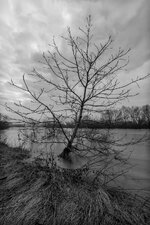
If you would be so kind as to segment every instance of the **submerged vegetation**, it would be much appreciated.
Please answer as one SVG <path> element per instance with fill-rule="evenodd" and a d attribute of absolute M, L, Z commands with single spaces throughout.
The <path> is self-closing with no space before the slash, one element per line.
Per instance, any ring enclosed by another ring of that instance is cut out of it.
<path fill-rule="evenodd" d="M 150 203 L 149 199 L 145 199 L 129 193 L 124 190 L 120 190 L 117 188 L 112 188 L 101 184 L 99 180 L 93 184 L 93 183 L 86 175 L 87 170 L 71 170 L 61 169 L 57 167 L 53 160 L 49 160 L 50 166 L 42 165 L 38 159 L 36 159 L 31 163 L 29 159 L 30 155 L 29 151 L 17 148 L 10 148 L 4 144 L 0 144 L 0 154 L 1 162 L 0 179 L 1 183 L 0 188 L 0 224 L 7 225 L 28 225 L 39 224 L 47 225 L 51 224 L 64 225 L 99 225 L 97 224 L 105 225 L 110 224 L 121 225 L 146 225 L 150 223 Z"/>

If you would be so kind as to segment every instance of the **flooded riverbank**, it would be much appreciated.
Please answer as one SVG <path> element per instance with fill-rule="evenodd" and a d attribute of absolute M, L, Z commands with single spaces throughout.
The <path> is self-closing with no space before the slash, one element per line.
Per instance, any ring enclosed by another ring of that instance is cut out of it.
<path fill-rule="evenodd" d="M 127 155 L 131 155 L 128 161 L 131 167 L 129 171 L 120 178 L 118 180 L 121 186 L 127 189 L 135 190 L 139 192 L 149 193 L 150 189 L 150 175 L 149 177 L 150 171 L 150 139 L 148 139 L 144 142 L 140 142 L 133 145 L 128 145 L 125 151 Z M 32 157 L 34 158 L 40 155 L 44 157 L 50 154 L 52 148 L 55 154 L 55 155 L 59 155 L 63 149 L 64 145 L 63 143 L 56 143 L 53 145 L 47 141 L 47 143 L 43 143 L 39 144 L 39 143 L 26 142 L 25 145 L 26 148 L 31 149 L 32 153 Z M 136 139 L 136 140 L 142 138 L 146 133 L 150 138 L 150 132 L 149 130 L 145 130 L 119 129 L 115 129 L 111 131 L 115 137 L 119 139 L 119 138 L 124 137 L 121 142 L 127 142 L 131 140 Z M 21 144 L 19 139 L 20 135 L 20 128 L 12 128 L 1 131 L 1 138 L 2 138 L 6 137 L 7 141 L 8 146 L 18 146 Z M 69 168 L 72 167 L 72 164 L 64 162 L 63 163 L 62 161 L 61 166 Z M 78 157 L 77 159 L 76 157 L 76 167 L 80 167 L 81 163 L 81 162 Z M 47 130 L 42 130 L 42 135 L 46 135 Z"/>

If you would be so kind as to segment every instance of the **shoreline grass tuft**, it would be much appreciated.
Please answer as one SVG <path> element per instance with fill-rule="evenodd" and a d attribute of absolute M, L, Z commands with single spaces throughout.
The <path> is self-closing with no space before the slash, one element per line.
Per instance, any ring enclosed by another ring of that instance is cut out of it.
<path fill-rule="evenodd" d="M 119 224 L 128 225 L 145 225 L 150 224 L 150 199 L 142 200 L 138 196 L 127 193 L 129 192 L 118 190 L 117 188 L 103 187 L 98 184 L 94 185 L 87 179 L 84 178 L 81 171 L 67 170 L 58 168 L 55 164 L 50 168 L 47 166 L 42 166 L 38 160 L 31 163 L 27 160 L 30 156 L 27 150 L 16 148 L 11 148 L 4 144 L 0 144 L 0 192 L 0 224 L 7 225 L 65 225 L 108 225 L 121 225 Z"/>

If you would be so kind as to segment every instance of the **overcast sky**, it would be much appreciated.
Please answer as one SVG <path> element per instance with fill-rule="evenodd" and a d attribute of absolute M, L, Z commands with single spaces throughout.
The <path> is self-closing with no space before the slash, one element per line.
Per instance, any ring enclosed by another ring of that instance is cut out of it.
<path fill-rule="evenodd" d="M 11 88 L 8 83 L 11 78 L 19 84 L 21 81 L 22 74 L 30 72 L 33 67 L 38 67 L 39 63 L 38 62 L 43 51 L 48 51 L 48 45 L 51 41 L 53 36 L 57 37 L 66 33 L 67 26 L 70 26 L 75 33 L 77 28 L 85 23 L 85 19 L 87 15 L 91 14 L 96 32 L 96 36 L 101 40 L 111 34 L 115 42 L 115 46 L 122 46 L 124 49 L 129 47 L 133 50 L 130 53 L 130 62 L 127 68 L 127 71 L 123 72 L 123 80 L 129 79 L 130 77 L 143 76 L 150 72 L 150 50 L 149 46 L 150 34 L 149 18 L 150 12 L 150 0 L 99 0 L 95 1 L 81 0 L 31 0 L 0 0 L 0 100 L 3 105 L 4 102 L 11 103 L 17 100 L 27 101 L 28 97 L 16 89 Z M 136 91 L 140 92 L 140 95 L 125 103 L 127 105 L 139 105 L 150 104 L 150 79 L 141 82 L 139 90 L 136 86 L 131 88 Z M 61 39 L 58 39 L 58 44 L 60 48 L 62 47 Z M 5 113 L 5 111 L 1 106 L 1 111 Z"/>

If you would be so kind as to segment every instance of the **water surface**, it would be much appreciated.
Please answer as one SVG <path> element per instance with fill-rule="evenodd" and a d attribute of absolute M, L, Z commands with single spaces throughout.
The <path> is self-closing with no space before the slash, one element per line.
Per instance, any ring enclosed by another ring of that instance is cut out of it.
<path fill-rule="evenodd" d="M 119 178 L 120 185 L 124 188 L 138 191 L 140 194 L 141 192 L 148 193 L 150 190 L 150 137 L 144 142 L 140 142 L 133 145 L 127 145 L 125 153 L 126 155 L 130 155 L 129 163 L 132 167 L 121 179 Z M 60 154 L 64 147 L 64 143 L 50 143 L 50 139 L 47 137 L 47 143 L 32 143 L 32 141 L 25 141 L 23 146 L 31 151 L 32 158 L 39 156 L 44 157 L 48 157 L 53 150 L 54 155 L 56 156 Z M 144 129 L 138 130 L 140 129 L 114 129 L 110 131 L 116 139 L 120 139 L 120 143 L 124 143 L 128 142 L 142 138 L 146 133 L 148 138 L 150 136 L 150 131 Z M 20 133 L 21 128 L 17 128 L 13 127 L 5 130 L 0 131 L 1 139 L 7 138 L 7 145 L 15 147 L 23 144 L 21 140 L 22 135 Z M 40 140 L 41 135 L 46 137 L 49 131 L 41 128 L 38 134 L 36 134 L 36 139 Z M 70 168 L 74 168 L 71 163 L 59 162 L 61 166 Z M 76 167 L 80 167 L 83 162 L 77 157 L 75 160 Z M 29 130 L 25 130 L 26 134 L 32 134 L 33 140 L 35 133 Z M 56 142 L 60 141 L 60 137 L 59 140 L 55 139 Z M 52 142 L 55 140 L 53 138 Z M 122 147 L 117 147 L 120 148 Z"/>

